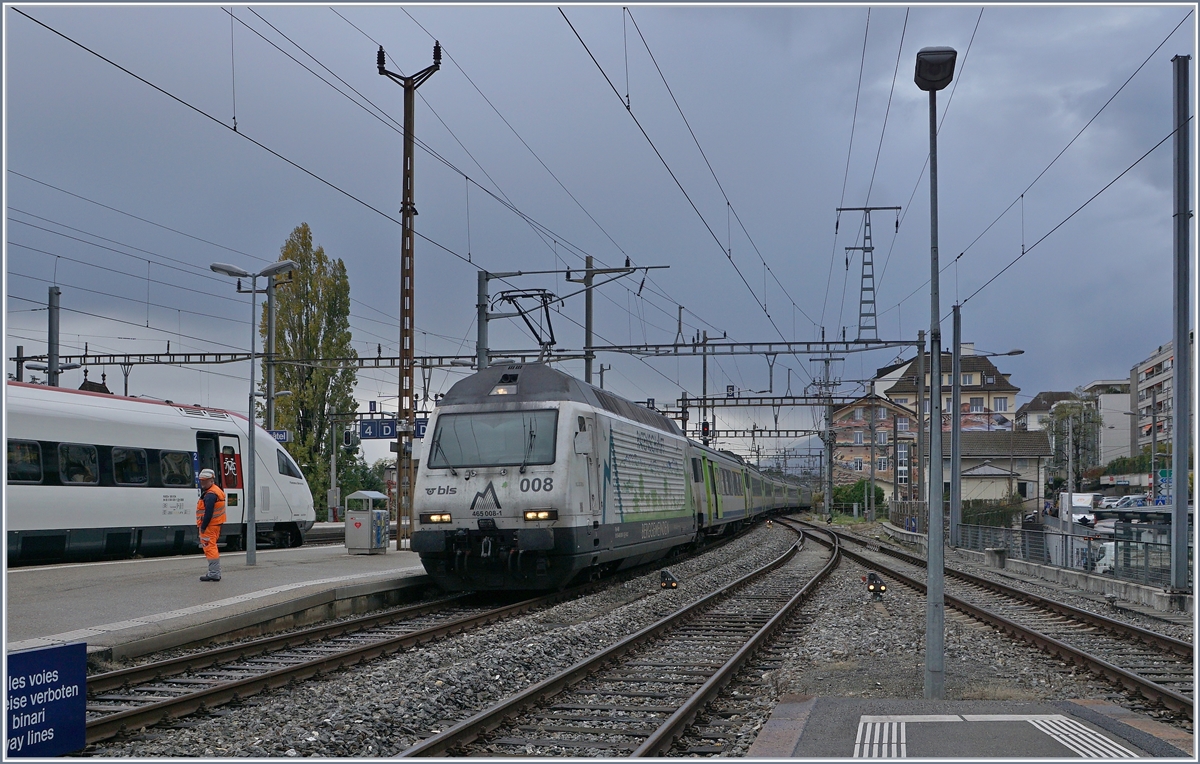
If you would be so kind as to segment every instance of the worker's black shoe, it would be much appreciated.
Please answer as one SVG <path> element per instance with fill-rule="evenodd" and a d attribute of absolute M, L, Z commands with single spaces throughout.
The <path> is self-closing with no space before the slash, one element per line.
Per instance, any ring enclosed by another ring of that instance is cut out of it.
<path fill-rule="evenodd" d="M 215 577 L 210 574 L 206 574 L 198 579 L 203 582 L 216 582 L 221 580 L 220 576 L 215 576 Z"/>

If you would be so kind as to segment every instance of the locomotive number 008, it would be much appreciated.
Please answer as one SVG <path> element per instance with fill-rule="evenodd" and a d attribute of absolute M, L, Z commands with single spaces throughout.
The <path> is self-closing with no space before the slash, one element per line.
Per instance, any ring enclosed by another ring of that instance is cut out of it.
<path fill-rule="evenodd" d="M 519 487 L 522 492 L 528 492 L 553 491 L 553 477 L 546 478 L 532 478 L 534 479 L 525 478 L 520 481 Z"/>

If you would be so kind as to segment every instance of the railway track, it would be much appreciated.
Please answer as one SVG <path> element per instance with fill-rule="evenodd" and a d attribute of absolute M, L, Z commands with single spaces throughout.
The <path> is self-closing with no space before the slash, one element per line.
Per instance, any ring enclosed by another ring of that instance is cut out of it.
<path fill-rule="evenodd" d="M 955 569 L 946 568 L 946 605 L 995 627 L 1065 661 L 1083 666 L 1154 702 L 1194 719 L 1194 673 L 1193 644 Z M 842 547 L 843 554 L 924 593 L 925 559 L 897 550 L 838 533 L 842 541 L 851 541 L 867 548 L 862 554 Z"/>
<path fill-rule="evenodd" d="M 518 601 L 501 607 L 481 604 L 468 594 L 325 626 L 321 626 L 89 677 L 85 739 L 89 744 L 110 738 L 122 732 L 160 723 L 361 662 L 554 603 L 579 594 L 576 590 Z"/>
<path fill-rule="evenodd" d="M 524 755 L 618 755 L 651 756 L 663 754 L 685 732 L 699 713 L 772 636 L 785 627 L 797 608 L 837 564 L 836 538 L 829 556 L 802 547 L 804 534 L 789 551 L 772 562 L 563 671 L 409 748 L 402 756 L 452 755 L 485 756 Z"/>
<path fill-rule="evenodd" d="M 87 715 L 85 741 L 90 744 L 106 740 L 126 731 L 154 725 L 320 675 L 587 594 L 656 568 L 662 561 L 621 571 L 617 576 L 500 606 L 483 601 L 478 595 L 465 594 L 275 636 L 204 651 L 181 657 L 91 676 L 87 683 Z M 742 535 L 736 534 L 704 547 L 709 552 Z"/>

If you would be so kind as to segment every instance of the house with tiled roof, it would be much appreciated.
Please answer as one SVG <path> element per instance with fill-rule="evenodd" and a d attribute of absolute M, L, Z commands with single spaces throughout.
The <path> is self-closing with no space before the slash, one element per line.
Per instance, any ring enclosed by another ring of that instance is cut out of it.
<path fill-rule="evenodd" d="M 1045 425 L 1051 421 L 1051 412 L 1055 404 L 1069 400 L 1076 400 L 1077 396 L 1072 392 L 1063 392 L 1045 391 L 1037 394 L 1034 398 L 1017 409 L 1015 417 L 1017 431 L 1034 431 L 1044 429 Z"/>
<path fill-rule="evenodd" d="M 998 370 L 991 357 L 975 354 L 973 343 L 963 343 L 960 352 L 961 377 L 960 382 L 963 429 L 1004 430 L 1011 429 L 1012 413 L 1019 388 L 1012 384 L 1009 375 Z M 877 369 L 876 389 L 893 402 L 906 407 L 915 412 L 918 391 L 917 358 L 904 362 Z M 943 353 L 941 357 L 943 412 L 951 412 L 952 358 L 951 353 Z M 930 395 L 930 354 L 926 353 L 924 358 L 925 398 L 921 413 L 923 422 L 928 420 Z M 945 431 L 950 429 L 949 416 L 945 416 L 942 424 Z"/>
<path fill-rule="evenodd" d="M 1048 435 L 1045 431 L 1027 432 L 1010 431 L 969 431 L 961 433 L 960 445 L 962 497 L 964 501 L 978 499 L 1000 500 L 1008 496 L 1020 497 L 1030 512 L 1040 509 L 1044 500 L 1043 492 L 1047 471 L 1053 452 Z M 944 495 L 949 496 L 951 443 L 949 438 L 942 438 Z M 927 441 L 923 446 L 923 457 L 928 465 L 929 445 Z"/>

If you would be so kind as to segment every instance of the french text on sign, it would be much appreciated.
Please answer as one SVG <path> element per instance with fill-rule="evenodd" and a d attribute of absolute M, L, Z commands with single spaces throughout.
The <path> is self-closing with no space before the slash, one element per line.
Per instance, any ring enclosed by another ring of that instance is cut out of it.
<path fill-rule="evenodd" d="M 10 653 L 6 659 L 6 752 L 9 757 L 55 757 L 81 750 L 85 744 L 86 710 L 86 643 L 75 643 L 46 648 Z"/>

